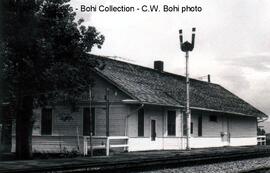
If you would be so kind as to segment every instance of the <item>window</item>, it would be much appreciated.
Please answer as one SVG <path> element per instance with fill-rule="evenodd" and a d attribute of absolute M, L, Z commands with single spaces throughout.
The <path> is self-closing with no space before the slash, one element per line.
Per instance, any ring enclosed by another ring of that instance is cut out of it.
<path fill-rule="evenodd" d="M 202 117 L 201 114 L 198 118 L 198 136 L 202 136 Z"/>
<path fill-rule="evenodd" d="M 139 109 L 138 114 L 138 136 L 144 136 L 144 109 L 140 108 L 142 109 Z"/>
<path fill-rule="evenodd" d="M 209 121 L 213 122 L 217 122 L 217 116 L 213 115 L 210 115 L 209 117 Z"/>
<path fill-rule="evenodd" d="M 95 135 L 95 108 L 91 108 L 92 123 L 91 124 L 90 116 L 90 112 L 89 110 L 91 109 L 87 108 L 84 108 L 83 111 L 83 135 L 86 136 L 90 136 L 90 128 L 92 128 L 92 135 Z"/>
<path fill-rule="evenodd" d="M 191 128 L 190 126 L 191 130 L 190 128 L 190 133 L 193 134 L 193 122 L 191 122 Z"/>
<path fill-rule="evenodd" d="M 52 135 L 52 109 L 48 108 L 43 108 L 41 114 L 41 135 Z"/>
<path fill-rule="evenodd" d="M 176 112 L 174 111 L 168 111 L 167 118 L 167 124 L 168 136 L 175 136 L 176 134 Z"/>

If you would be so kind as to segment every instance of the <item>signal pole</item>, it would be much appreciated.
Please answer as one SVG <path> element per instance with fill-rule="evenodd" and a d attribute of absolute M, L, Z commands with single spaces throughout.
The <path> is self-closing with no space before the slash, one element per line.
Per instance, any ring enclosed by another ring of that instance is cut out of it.
<path fill-rule="evenodd" d="M 190 138 L 191 136 L 190 131 L 191 121 L 190 104 L 189 86 L 190 85 L 189 80 L 189 61 L 188 63 L 189 57 L 189 51 L 192 51 L 194 47 L 195 41 L 195 34 L 196 28 L 192 28 L 192 42 L 190 43 L 187 41 L 183 42 L 182 30 L 180 28 L 179 32 L 180 46 L 182 51 L 185 52 L 186 56 L 185 55 L 186 59 L 186 120 L 187 124 L 186 131 L 187 131 L 186 138 L 187 142 L 186 149 L 189 150 L 190 150 Z"/>

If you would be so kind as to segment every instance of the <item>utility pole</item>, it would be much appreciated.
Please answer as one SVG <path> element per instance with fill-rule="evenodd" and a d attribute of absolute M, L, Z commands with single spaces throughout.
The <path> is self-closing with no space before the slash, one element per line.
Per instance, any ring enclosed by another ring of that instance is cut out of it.
<path fill-rule="evenodd" d="M 189 86 L 190 85 L 189 78 L 189 61 L 188 63 L 189 57 L 189 51 L 192 51 L 194 47 L 195 41 L 195 34 L 196 28 L 192 28 L 192 42 L 190 43 L 187 41 L 183 42 L 182 30 L 180 28 L 179 32 L 180 46 L 182 51 L 185 52 L 186 64 L 186 113 L 187 131 L 186 138 L 187 142 L 186 149 L 189 150 L 190 150 L 190 141 L 191 133 L 190 135 L 191 118 L 190 103 Z"/>

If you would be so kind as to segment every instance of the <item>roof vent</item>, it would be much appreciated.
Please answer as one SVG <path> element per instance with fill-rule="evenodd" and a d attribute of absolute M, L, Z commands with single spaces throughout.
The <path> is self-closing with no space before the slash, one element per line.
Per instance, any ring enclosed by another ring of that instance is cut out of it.
<path fill-rule="evenodd" d="M 162 72 L 164 67 L 164 65 L 163 61 L 154 61 L 154 69 Z"/>

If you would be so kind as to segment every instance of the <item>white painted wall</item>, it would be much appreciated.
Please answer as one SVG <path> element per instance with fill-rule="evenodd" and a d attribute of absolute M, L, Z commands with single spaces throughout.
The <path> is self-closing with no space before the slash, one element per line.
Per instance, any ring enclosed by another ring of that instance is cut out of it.
<path fill-rule="evenodd" d="M 184 149 L 184 147 L 183 138 L 179 137 L 161 137 L 156 138 L 156 141 L 151 141 L 151 138 L 146 137 L 142 138 L 134 137 L 133 138 L 129 138 L 129 151 L 136 151 L 155 150 L 177 150 Z"/>
<path fill-rule="evenodd" d="M 191 148 L 202 148 L 215 147 L 219 147 L 224 146 L 224 145 L 220 137 L 219 138 L 217 137 L 194 137 L 190 139 L 190 142 Z"/>
<path fill-rule="evenodd" d="M 168 150 L 177 150 L 184 149 L 183 138 L 179 137 L 165 137 L 163 141 L 163 149 Z"/>
<path fill-rule="evenodd" d="M 129 151 L 136 151 L 153 150 L 162 150 L 163 148 L 163 138 L 158 137 L 157 136 L 156 141 L 151 141 L 151 138 L 149 137 L 131 137 L 133 138 L 129 138 Z"/>
<path fill-rule="evenodd" d="M 231 146 L 244 146 L 257 145 L 257 137 L 244 137 L 242 138 L 231 138 L 230 145 Z"/>
<path fill-rule="evenodd" d="M 191 148 L 200 148 L 217 147 L 221 147 L 226 146 L 226 143 L 222 142 L 222 139 L 220 138 L 213 138 L 201 137 L 197 137 L 195 138 L 191 138 Z M 243 138 L 231 138 L 230 141 L 230 146 L 244 146 L 257 145 L 257 137 L 245 137 Z"/>

